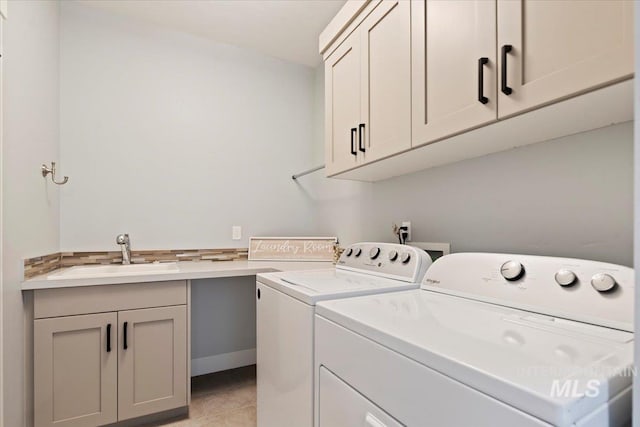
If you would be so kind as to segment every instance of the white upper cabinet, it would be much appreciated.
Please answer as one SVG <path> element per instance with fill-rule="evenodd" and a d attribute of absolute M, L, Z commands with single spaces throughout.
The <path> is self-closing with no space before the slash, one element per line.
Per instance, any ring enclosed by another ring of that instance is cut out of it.
<path fill-rule="evenodd" d="M 361 23 L 325 58 L 325 114 L 326 166 L 328 175 L 333 175 L 369 162 L 389 156 L 410 148 L 411 134 L 411 80 L 410 57 L 410 1 L 383 0 L 371 5 Z"/>
<path fill-rule="evenodd" d="M 383 0 L 360 25 L 361 43 L 361 118 L 358 135 L 358 150 L 362 153 L 364 162 L 377 160 L 410 148 L 411 134 L 411 89 L 410 48 L 410 2 L 405 0 L 395 1 Z"/>
<path fill-rule="evenodd" d="M 330 174 L 353 168 L 357 165 L 357 152 L 356 143 L 358 127 L 360 120 L 360 41 L 359 33 L 354 33 L 344 41 L 325 63 L 325 115 L 326 163 L 327 173 Z"/>
<path fill-rule="evenodd" d="M 633 2 L 628 0 L 560 0 L 550 1 L 498 0 L 498 34 L 499 64 L 501 68 L 498 110 L 500 118 L 506 117 L 572 96 L 631 76 L 633 72 Z"/>
<path fill-rule="evenodd" d="M 633 0 L 372 0 L 347 3 L 319 38 L 326 65 L 327 176 L 368 181 L 375 181 L 461 160 L 594 129 L 632 119 L 633 107 L 632 83 L 625 81 L 633 76 Z"/>
<path fill-rule="evenodd" d="M 496 2 L 491 0 L 447 1 L 411 0 L 412 62 L 412 146 L 418 146 L 495 121 L 498 109 L 496 86 L 497 73 L 496 50 Z"/>

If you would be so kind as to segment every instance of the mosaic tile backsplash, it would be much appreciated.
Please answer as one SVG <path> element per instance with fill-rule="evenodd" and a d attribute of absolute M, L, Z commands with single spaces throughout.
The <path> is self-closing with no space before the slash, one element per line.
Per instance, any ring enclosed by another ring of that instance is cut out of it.
<path fill-rule="evenodd" d="M 95 252 L 62 252 L 28 259 L 24 259 L 24 278 L 27 279 L 50 272 L 59 268 L 81 265 L 95 265 L 118 264 L 122 261 L 121 251 L 97 251 Z M 228 249 L 197 249 L 175 250 L 131 250 L 131 261 L 135 264 L 158 262 L 183 261 L 223 261 L 246 260 L 248 256 L 248 248 L 232 248 Z"/>

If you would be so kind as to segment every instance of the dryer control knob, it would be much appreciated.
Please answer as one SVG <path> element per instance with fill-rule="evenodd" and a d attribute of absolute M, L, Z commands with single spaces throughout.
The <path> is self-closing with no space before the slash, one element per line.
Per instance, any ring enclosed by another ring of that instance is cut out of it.
<path fill-rule="evenodd" d="M 555 275 L 555 281 L 561 286 L 571 286 L 576 282 L 577 278 L 574 272 L 570 270 L 564 269 L 560 269 Z"/>
<path fill-rule="evenodd" d="M 398 258 L 398 252 L 395 250 L 391 250 L 388 255 L 389 260 L 392 262 L 396 261 Z"/>
<path fill-rule="evenodd" d="M 591 280 L 591 284 L 597 291 L 602 292 L 610 291 L 612 289 L 616 286 L 616 281 L 611 275 L 604 273 L 600 273 L 593 276 Z"/>
<path fill-rule="evenodd" d="M 370 258 L 373 260 L 375 260 L 380 254 L 380 248 L 378 247 L 374 247 L 370 249 L 369 254 Z"/>
<path fill-rule="evenodd" d="M 345 254 L 348 258 L 349 257 L 353 254 L 353 250 L 352 248 L 347 248 L 349 249 L 346 249 Z"/>
<path fill-rule="evenodd" d="M 360 248 L 356 248 L 354 252 L 355 257 L 359 257 L 361 255 L 362 251 L 362 249 Z"/>
<path fill-rule="evenodd" d="M 408 264 L 411 259 L 411 254 L 408 252 L 404 252 L 406 253 L 402 253 L 401 258 L 401 262 L 404 264 Z"/>
<path fill-rule="evenodd" d="M 515 281 L 519 279 L 524 275 L 525 271 L 523 265 L 519 262 L 511 260 L 506 262 L 501 266 L 500 271 L 502 275 L 506 280 L 511 281 Z"/>

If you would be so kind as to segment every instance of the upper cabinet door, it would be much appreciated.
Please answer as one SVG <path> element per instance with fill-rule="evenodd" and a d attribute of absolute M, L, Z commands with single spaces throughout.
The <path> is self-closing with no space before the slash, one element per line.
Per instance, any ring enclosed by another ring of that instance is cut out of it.
<path fill-rule="evenodd" d="M 431 0 L 413 0 L 411 5 L 412 73 L 413 96 L 412 103 L 412 146 L 419 146 L 497 120 L 496 75 L 496 2 L 492 0 L 447 1 Z"/>
<path fill-rule="evenodd" d="M 118 419 L 122 420 L 181 407 L 187 405 L 187 332 L 186 305 L 124 311 L 118 313 L 119 332 L 118 399 Z"/>
<path fill-rule="evenodd" d="M 361 106 L 362 118 L 358 131 L 358 151 L 365 162 L 379 159 L 409 149 L 411 145 L 411 68 L 410 45 L 411 40 L 410 21 L 410 1 L 383 0 L 360 25 L 362 46 L 361 55 Z"/>
<path fill-rule="evenodd" d="M 34 426 L 39 427 L 83 427 L 109 424 L 117 421 L 117 362 L 116 331 L 117 313 L 97 314 L 34 320 Z"/>
<path fill-rule="evenodd" d="M 523 0 L 498 0 L 498 50 L 500 66 L 507 72 L 499 78 L 499 117 L 505 117 L 566 98 L 631 76 L 633 72 L 633 2 L 617 0 L 563 0 L 545 1 Z"/>
<path fill-rule="evenodd" d="M 357 166 L 358 154 L 356 145 L 358 128 L 360 121 L 360 36 L 356 30 L 337 48 L 325 62 L 325 126 L 326 172 L 328 176 Z"/>

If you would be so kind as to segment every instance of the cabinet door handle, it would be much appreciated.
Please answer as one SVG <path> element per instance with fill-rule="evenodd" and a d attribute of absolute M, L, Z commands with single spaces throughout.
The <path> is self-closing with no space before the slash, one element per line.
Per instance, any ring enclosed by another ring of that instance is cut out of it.
<path fill-rule="evenodd" d="M 486 57 L 481 57 L 478 61 L 478 101 L 483 104 L 488 104 L 489 100 L 484 94 L 484 66 L 489 63 L 489 59 Z"/>
<path fill-rule="evenodd" d="M 351 154 L 355 156 L 357 155 L 356 149 L 355 146 L 355 137 L 357 130 L 357 128 L 352 128 L 351 131 Z"/>
<path fill-rule="evenodd" d="M 359 125 L 359 150 L 362 152 L 366 152 L 365 147 L 363 144 L 363 134 L 365 129 L 365 125 L 366 124 L 362 123 L 360 124 Z"/>
<path fill-rule="evenodd" d="M 107 352 L 111 352 L 111 326 L 113 326 L 109 323 L 106 328 L 106 336 L 107 334 L 106 341 L 106 350 Z"/>
<path fill-rule="evenodd" d="M 127 337 L 128 323 L 129 322 L 124 322 L 123 329 L 123 349 L 126 350 L 128 349 Z"/>
<path fill-rule="evenodd" d="M 501 90 L 505 95 L 509 95 L 513 92 L 512 88 L 508 86 L 507 81 L 507 56 L 512 50 L 512 45 L 503 45 L 501 51 L 502 56 L 501 61 Z"/>

